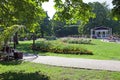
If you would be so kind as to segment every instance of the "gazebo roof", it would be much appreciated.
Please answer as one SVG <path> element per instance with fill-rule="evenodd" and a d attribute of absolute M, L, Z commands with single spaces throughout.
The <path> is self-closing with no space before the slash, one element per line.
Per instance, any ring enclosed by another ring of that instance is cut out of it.
<path fill-rule="evenodd" d="M 109 30 L 111 28 L 107 27 L 97 27 L 93 28 L 93 30 Z"/>

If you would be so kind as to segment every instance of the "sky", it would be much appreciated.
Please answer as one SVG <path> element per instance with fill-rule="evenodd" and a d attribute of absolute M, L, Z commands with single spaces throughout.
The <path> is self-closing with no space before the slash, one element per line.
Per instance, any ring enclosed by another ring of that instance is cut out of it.
<path fill-rule="evenodd" d="M 53 0 L 49 0 L 49 2 L 46 2 L 42 4 L 43 9 L 48 12 L 48 16 L 51 18 L 52 18 L 55 12 L 55 10 L 53 6 L 54 4 Z M 112 0 L 83 0 L 83 2 L 87 3 L 92 2 L 96 2 L 97 1 L 101 3 L 106 1 L 109 6 L 109 8 L 112 8 L 113 7 L 112 2 Z"/>

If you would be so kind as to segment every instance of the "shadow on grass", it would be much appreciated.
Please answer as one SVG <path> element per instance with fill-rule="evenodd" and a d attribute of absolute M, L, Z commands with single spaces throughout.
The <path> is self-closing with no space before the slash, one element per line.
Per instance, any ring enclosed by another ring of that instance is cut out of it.
<path fill-rule="evenodd" d="M 0 61 L 0 64 L 5 65 L 18 65 L 22 63 L 22 60 L 14 60 L 12 61 Z"/>
<path fill-rule="evenodd" d="M 23 43 L 21 44 L 20 42 L 19 46 L 18 44 L 16 49 L 20 51 L 28 53 L 32 53 L 34 51 L 30 48 L 31 46 L 31 44 Z"/>
<path fill-rule="evenodd" d="M 27 54 L 27 53 L 34 54 L 38 54 L 42 56 L 46 56 L 46 52 L 35 51 L 34 49 L 34 52 L 31 48 L 31 45 L 33 44 L 27 43 L 23 43 L 16 46 L 18 47 L 16 49 Z"/>
<path fill-rule="evenodd" d="M 27 73 L 22 71 L 18 72 L 14 72 L 10 71 L 11 72 L 7 72 L 0 74 L 0 80 L 49 80 L 49 77 L 48 76 L 41 73 L 40 71 L 36 72 L 31 72 Z"/>

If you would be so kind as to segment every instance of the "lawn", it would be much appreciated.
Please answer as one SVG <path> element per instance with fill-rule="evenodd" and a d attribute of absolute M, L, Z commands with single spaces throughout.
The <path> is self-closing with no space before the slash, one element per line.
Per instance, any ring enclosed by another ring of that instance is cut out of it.
<path fill-rule="evenodd" d="M 62 67 L 58 67 L 46 65 L 34 63 L 27 62 L 17 61 L 11 61 L 9 62 L 0 62 L 0 80 L 119 80 L 120 78 L 120 72 L 103 71 L 97 70 L 92 70 L 80 69 L 66 68 Z"/>
<path fill-rule="evenodd" d="M 56 56 L 68 57 L 83 58 L 98 59 L 102 59 L 107 60 L 105 59 L 109 60 L 107 59 L 112 60 L 120 60 L 120 45 L 119 43 L 109 42 L 103 42 L 100 40 L 92 40 L 92 44 L 73 44 L 76 46 L 82 46 L 82 47 L 87 49 L 88 50 L 92 51 L 94 55 L 80 55 L 66 54 L 60 54 L 48 52 L 43 52 L 45 53 L 37 51 L 33 52 L 30 48 L 30 46 L 32 43 L 32 41 L 21 41 L 19 45 L 17 47 L 18 50 L 28 53 L 35 53 L 41 55 Z M 58 40 L 57 40 L 58 42 L 60 41 Z"/>

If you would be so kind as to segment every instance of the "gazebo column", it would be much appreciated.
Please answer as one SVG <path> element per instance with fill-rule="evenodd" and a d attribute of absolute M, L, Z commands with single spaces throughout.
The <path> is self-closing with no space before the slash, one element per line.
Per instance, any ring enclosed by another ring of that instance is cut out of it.
<path fill-rule="evenodd" d="M 105 30 L 104 34 L 105 32 L 104 37 L 106 38 L 107 37 L 106 34 L 107 34 Z"/>
<path fill-rule="evenodd" d="M 111 33 L 109 33 L 111 37 L 112 33 L 112 28 L 110 28 L 109 32 Z"/>
<path fill-rule="evenodd" d="M 97 37 L 97 32 L 95 30 L 95 35 L 94 35 L 97 39 L 98 35 Z"/>
<path fill-rule="evenodd" d="M 103 32 L 105 33 L 104 36 L 105 37 L 107 37 L 107 31 Z"/>
<path fill-rule="evenodd" d="M 103 38 L 103 31 L 100 31 L 100 37 Z"/>

